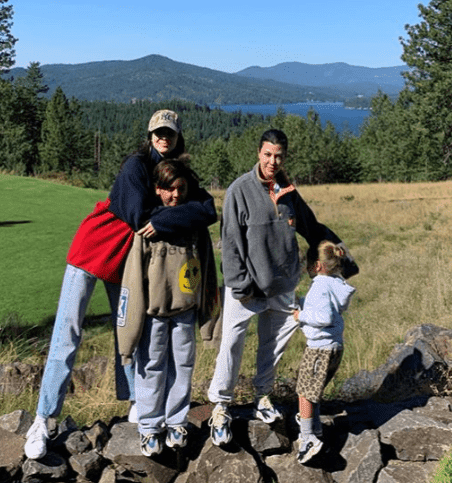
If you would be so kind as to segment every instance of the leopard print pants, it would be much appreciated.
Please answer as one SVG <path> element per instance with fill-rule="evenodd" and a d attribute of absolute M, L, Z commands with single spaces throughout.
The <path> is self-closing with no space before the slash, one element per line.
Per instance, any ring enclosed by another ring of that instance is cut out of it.
<path fill-rule="evenodd" d="M 322 349 L 306 347 L 300 364 L 296 389 L 297 393 L 303 396 L 309 401 L 313 403 L 319 403 L 323 394 L 325 388 L 336 372 L 340 364 L 343 353 L 343 348 Z"/>

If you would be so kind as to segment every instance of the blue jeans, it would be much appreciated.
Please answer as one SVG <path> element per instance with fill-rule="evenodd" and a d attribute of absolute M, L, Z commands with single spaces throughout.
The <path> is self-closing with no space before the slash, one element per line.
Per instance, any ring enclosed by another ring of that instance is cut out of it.
<path fill-rule="evenodd" d="M 77 351 L 81 343 L 82 327 L 87 307 L 97 280 L 95 276 L 71 265 L 67 265 L 64 277 L 47 360 L 41 385 L 37 414 L 42 417 L 55 417 L 59 415 L 62 409 Z M 121 366 L 121 359 L 118 353 L 115 327 L 117 307 L 121 285 L 104 282 L 112 312 L 112 320 L 115 333 L 115 357 L 116 391 L 118 400 L 135 400 L 134 387 L 134 365 Z"/>
<path fill-rule="evenodd" d="M 186 426 L 191 397 L 191 384 L 195 361 L 196 347 L 195 327 L 196 313 L 193 309 L 171 317 L 159 317 L 147 316 L 145 322 L 136 355 L 136 396 L 137 412 L 139 424 L 138 429 L 141 434 L 158 433 L 166 427 Z"/>

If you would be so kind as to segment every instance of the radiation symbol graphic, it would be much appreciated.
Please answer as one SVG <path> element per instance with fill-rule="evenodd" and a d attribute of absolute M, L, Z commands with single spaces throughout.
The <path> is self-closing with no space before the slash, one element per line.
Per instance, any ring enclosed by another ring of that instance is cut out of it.
<path fill-rule="evenodd" d="M 199 259 L 192 258 L 185 263 L 182 267 L 179 274 L 179 284 L 180 290 L 184 293 L 195 293 L 201 281 L 201 268 Z"/>

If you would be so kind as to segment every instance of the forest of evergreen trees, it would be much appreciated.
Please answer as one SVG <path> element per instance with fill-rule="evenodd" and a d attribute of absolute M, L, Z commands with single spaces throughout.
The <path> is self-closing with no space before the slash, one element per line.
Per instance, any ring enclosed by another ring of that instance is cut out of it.
<path fill-rule="evenodd" d="M 18 175 L 60 177 L 80 186 L 109 189 L 124 157 L 139 147 L 145 136 L 148 121 L 154 111 L 163 108 L 173 109 L 181 115 L 187 150 L 191 155 L 193 167 L 202 178 L 206 187 L 227 187 L 237 176 L 250 169 L 257 160 L 256 151 L 261 133 L 270 126 L 284 130 L 289 137 L 289 154 L 286 165 L 290 177 L 297 183 L 356 183 L 363 182 L 439 180 L 451 178 L 452 127 L 452 3 L 432 0 L 428 6 L 419 5 L 421 24 L 406 27 L 408 39 L 401 39 L 404 51 L 402 59 L 412 69 L 405 74 L 407 85 L 395 101 L 382 93 L 373 98 L 371 115 L 362 127 L 359 137 L 347 132 L 339 134 L 330 122 L 323 129 L 318 115 L 313 110 L 305 117 L 287 115 L 282 111 L 271 117 L 225 112 L 188 102 L 174 100 L 155 103 L 139 100 L 129 104 L 100 101 L 79 101 L 75 98 L 69 99 L 59 87 L 48 100 L 44 95 L 47 91 L 38 62 L 31 63 L 24 77 L 0 81 L 0 170 Z M 11 67 L 11 57 L 6 64 L 0 54 L 3 69 Z M 0 53 L 7 51 L 0 39 Z"/>

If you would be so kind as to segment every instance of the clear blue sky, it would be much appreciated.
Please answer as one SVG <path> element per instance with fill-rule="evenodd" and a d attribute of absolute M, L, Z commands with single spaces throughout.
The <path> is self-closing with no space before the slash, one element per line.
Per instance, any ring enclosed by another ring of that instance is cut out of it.
<path fill-rule="evenodd" d="M 311 64 L 342 62 L 357 66 L 382 67 L 402 65 L 400 36 L 406 37 L 405 24 L 419 24 L 418 0 L 382 0 L 369 2 L 361 0 L 289 0 L 273 1 L 235 0 L 217 1 L 95 0 L 10 0 L 9 4 L 14 6 L 12 34 L 17 38 L 15 66 L 24 68 L 32 61 L 38 61 L 42 65 L 59 63 L 72 64 L 108 60 L 133 60 L 152 54 L 163 55 L 173 60 L 227 72 L 236 72 L 252 65 L 267 67 L 283 62 L 295 61 Z"/>

